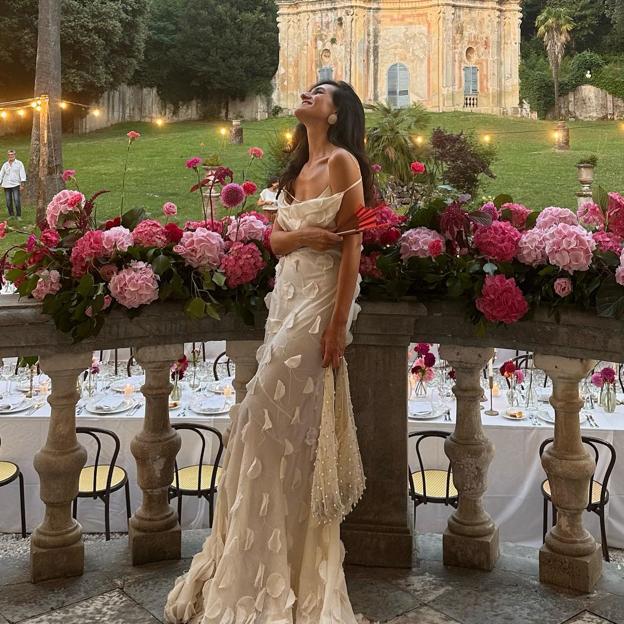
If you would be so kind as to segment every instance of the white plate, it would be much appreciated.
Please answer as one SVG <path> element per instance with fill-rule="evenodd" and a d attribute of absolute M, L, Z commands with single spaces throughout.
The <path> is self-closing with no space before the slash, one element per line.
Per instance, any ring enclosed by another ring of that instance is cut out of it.
<path fill-rule="evenodd" d="M 10 397 L 4 400 L 0 400 L 0 407 L 6 407 L 6 405 L 10 405 L 9 409 L 0 409 L 0 414 L 8 414 L 19 413 L 24 411 L 32 407 L 33 403 L 33 399 L 26 399 L 21 396 L 17 397 Z"/>
<path fill-rule="evenodd" d="M 88 412 L 99 415 L 109 415 L 122 413 L 131 409 L 137 405 L 137 400 L 131 399 L 122 399 L 118 405 L 110 409 L 106 409 L 98 408 L 97 406 L 101 401 L 101 399 L 91 399 L 85 406 L 85 408 Z"/>
<path fill-rule="evenodd" d="M 435 419 L 441 416 L 442 414 L 435 413 L 431 411 L 427 413 L 411 413 L 407 416 L 409 420 L 421 421 L 425 421 Z"/>
<path fill-rule="evenodd" d="M 206 415 L 225 414 L 229 412 L 233 402 L 226 400 L 219 396 L 215 397 L 200 398 L 191 403 L 190 409 L 197 414 Z"/>
<path fill-rule="evenodd" d="M 213 381 L 208 383 L 206 387 L 209 391 L 215 393 L 219 394 L 223 394 L 226 387 L 233 389 L 233 377 L 229 377 L 217 381 Z"/>
<path fill-rule="evenodd" d="M 527 419 L 527 413 L 521 410 L 523 414 L 522 417 L 517 417 L 510 415 L 509 410 L 506 411 L 501 415 L 508 420 L 517 421 L 522 421 Z M 516 411 L 512 409 L 511 411 Z"/>
<path fill-rule="evenodd" d="M 555 417 L 554 413 L 548 412 L 541 410 L 540 409 L 537 413 L 538 418 L 543 421 L 550 424 L 555 424 Z M 580 424 L 583 424 L 587 422 L 587 415 L 581 412 L 579 416 Z"/>
<path fill-rule="evenodd" d="M 123 393 L 128 385 L 132 386 L 134 392 L 140 392 L 141 386 L 145 383 L 144 376 L 133 376 L 117 380 L 111 384 L 110 389 L 116 392 Z"/>

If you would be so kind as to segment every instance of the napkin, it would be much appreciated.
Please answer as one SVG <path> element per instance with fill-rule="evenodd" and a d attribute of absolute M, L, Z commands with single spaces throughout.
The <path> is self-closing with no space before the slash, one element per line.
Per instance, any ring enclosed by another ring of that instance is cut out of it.
<path fill-rule="evenodd" d="M 410 401 L 409 404 L 409 414 L 420 415 L 427 414 L 431 413 L 432 409 L 431 403 L 424 402 Z"/>
<path fill-rule="evenodd" d="M 3 396 L 0 400 L 0 411 L 11 411 L 20 405 L 24 400 L 23 396 L 17 395 L 10 395 L 8 396 Z"/>
<path fill-rule="evenodd" d="M 194 404 L 194 408 L 198 410 L 207 412 L 212 411 L 224 411 L 226 407 L 226 401 L 224 397 L 218 396 L 213 397 L 206 397 L 199 400 Z"/>
<path fill-rule="evenodd" d="M 117 396 L 105 396 L 97 399 L 93 404 L 94 409 L 101 411 L 112 411 L 118 409 L 121 405 L 124 399 Z"/>

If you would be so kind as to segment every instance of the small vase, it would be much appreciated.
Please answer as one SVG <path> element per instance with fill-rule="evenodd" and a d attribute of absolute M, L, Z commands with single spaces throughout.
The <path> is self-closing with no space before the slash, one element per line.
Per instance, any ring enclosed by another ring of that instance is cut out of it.
<path fill-rule="evenodd" d="M 417 380 L 412 392 L 412 399 L 421 399 L 427 397 L 427 387 L 425 383 L 422 379 Z"/>
<path fill-rule="evenodd" d="M 180 401 L 181 399 L 181 389 L 179 383 L 179 377 L 176 375 L 173 382 L 173 387 L 170 394 L 170 399 L 173 401 Z"/>
<path fill-rule="evenodd" d="M 605 383 L 601 389 L 600 396 L 600 404 L 606 413 L 611 413 L 615 412 L 616 407 L 617 403 L 616 396 L 615 385 L 610 383 Z"/>
<path fill-rule="evenodd" d="M 517 387 L 515 381 L 511 381 L 511 385 L 507 391 L 506 396 L 509 407 L 520 407 L 520 399 Z"/>

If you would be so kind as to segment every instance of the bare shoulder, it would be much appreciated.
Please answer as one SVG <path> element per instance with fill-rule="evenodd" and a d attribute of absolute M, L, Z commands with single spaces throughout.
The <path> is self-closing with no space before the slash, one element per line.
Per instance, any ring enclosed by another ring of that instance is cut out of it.
<path fill-rule="evenodd" d="M 332 189 L 336 191 L 344 190 L 356 181 L 360 176 L 360 169 L 357 161 L 351 153 L 345 149 L 341 148 L 337 148 L 330 157 L 328 163 L 329 172 Z"/>

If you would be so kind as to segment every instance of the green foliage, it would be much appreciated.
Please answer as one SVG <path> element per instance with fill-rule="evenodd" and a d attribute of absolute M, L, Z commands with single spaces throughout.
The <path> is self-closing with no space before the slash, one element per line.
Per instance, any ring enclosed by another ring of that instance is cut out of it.
<path fill-rule="evenodd" d="M 531 54 L 522 60 L 520 67 L 520 94 L 522 99 L 528 102 L 532 110 L 536 111 L 540 118 L 544 118 L 550 110 L 554 104 L 554 93 L 552 75 L 547 60 L 543 54 Z"/>
<path fill-rule="evenodd" d="M 268 176 L 280 176 L 286 168 L 290 156 L 291 150 L 290 142 L 284 133 L 275 132 L 269 139 L 267 151 L 265 155 L 267 163 L 267 172 Z"/>
<path fill-rule="evenodd" d="M 596 154 L 590 154 L 583 157 L 578 161 L 577 165 L 590 165 L 594 167 L 596 167 L 598 163 L 598 158 Z"/>

